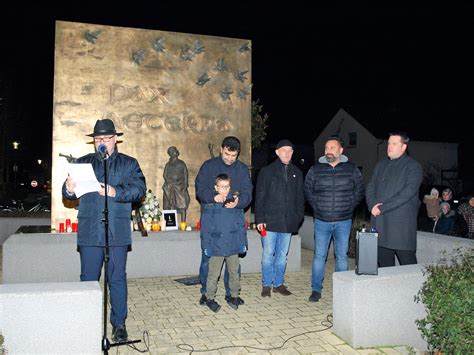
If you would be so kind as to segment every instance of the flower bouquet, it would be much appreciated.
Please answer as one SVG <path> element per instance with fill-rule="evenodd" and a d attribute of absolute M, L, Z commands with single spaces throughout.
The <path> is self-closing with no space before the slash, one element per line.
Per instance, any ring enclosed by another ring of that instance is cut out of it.
<path fill-rule="evenodd" d="M 152 225 L 157 224 L 159 225 L 160 218 L 161 214 L 159 201 L 157 197 L 153 195 L 152 189 L 149 189 L 143 199 L 142 204 L 139 210 L 142 217 L 145 228 L 149 231 L 152 230 Z"/>

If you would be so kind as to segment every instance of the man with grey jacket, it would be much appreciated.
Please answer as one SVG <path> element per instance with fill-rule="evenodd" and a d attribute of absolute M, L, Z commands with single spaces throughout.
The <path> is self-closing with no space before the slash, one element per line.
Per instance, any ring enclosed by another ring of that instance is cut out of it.
<path fill-rule="evenodd" d="M 325 153 L 310 169 L 305 179 L 304 189 L 306 198 L 313 210 L 314 222 L 314 244 L 315 248 L 312 267 L 312 292 L 309 298 L 309 302 L 317 302 L 321 297 L 329 244 L 333 237 L 336 260 L 335 271 L 348 271 L 348 248 L 352 222 L 352 215 L 355 208 L 361 201 L 364 195 L 364 187 L 361 172 L 354 163 L 350 162 L 343 152 L 342 142 L 339 137 L 332 136 L 325 143 Z"/>
<path fill-rule="evenodd" d="M 371 225 L 376 228 L 379 234 L 378 245 L 378 263 L 380 267 L 395 266 L 395 254 L 401 265 L 416 264 L 417 217 L 419 205 L 419 188 L 422 182 L 423 174 L 421 165 L 406 154 L 409 138 L 404 132 L 390 133 L 387 148 L 388 158 L 379 161 L 367 186 L 366 197 L 368 208 L 371 213 Z"/>

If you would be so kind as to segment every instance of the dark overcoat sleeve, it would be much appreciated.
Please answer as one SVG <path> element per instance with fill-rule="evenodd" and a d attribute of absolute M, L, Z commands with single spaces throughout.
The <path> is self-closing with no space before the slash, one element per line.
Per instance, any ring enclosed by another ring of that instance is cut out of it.
<path fill-rule="evenodd" d="M 263 168 L 260 172 L 258 176 L 256 188 L 255 203 L 255 222 L 258 224 L 267 222 L 265 220 L 264 208 L 266 193 L 267 179 L 266 168 Z"/>

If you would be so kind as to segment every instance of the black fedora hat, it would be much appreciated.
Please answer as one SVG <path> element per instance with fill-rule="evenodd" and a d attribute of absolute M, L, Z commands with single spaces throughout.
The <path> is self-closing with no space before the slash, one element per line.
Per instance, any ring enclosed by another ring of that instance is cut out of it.
<path fill-rule="evenodd" d="M 92 137 L 106 135 L 115 135 L 120 136 L 124 134 L 116 132 L 114 124 L 112 120 L 108 119 L 103 119 L 101 120 L 97 120 L 95 125 L 94 128 L 94 132 L 86 136 Z"/>

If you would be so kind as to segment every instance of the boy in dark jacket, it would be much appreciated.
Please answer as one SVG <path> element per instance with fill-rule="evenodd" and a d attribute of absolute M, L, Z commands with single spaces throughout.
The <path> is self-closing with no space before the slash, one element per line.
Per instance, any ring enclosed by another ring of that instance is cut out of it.
<path fill-rule="evenodd" d="M 238 271 L 239 269 L 239 258 L 238 254 L 246 252 L 247 248 L 247 238 L 245 226 L 240 217 L 241 212 L 237 209 L 226 207 L 237 198 L 231 192 L 231 180 L 229 176 L 225 174 L 219 174 L 215 181 L 215 189 L 218 195 L 216 199 L 220 202 L 202 205 L 201 218 L 202 249 L 206 256 L 210 257 L 209 262 L 209 268 L 207 280 L 206 304 L 213 312 L 218 312 L 221 307 L 214 299 L 216 294 L 218 281 L 224 260 L 229 274 L 229 282 L 231 295 L 227 301 L 232 308 L 237 310 L 239 305 L 240 280 Z"/>

